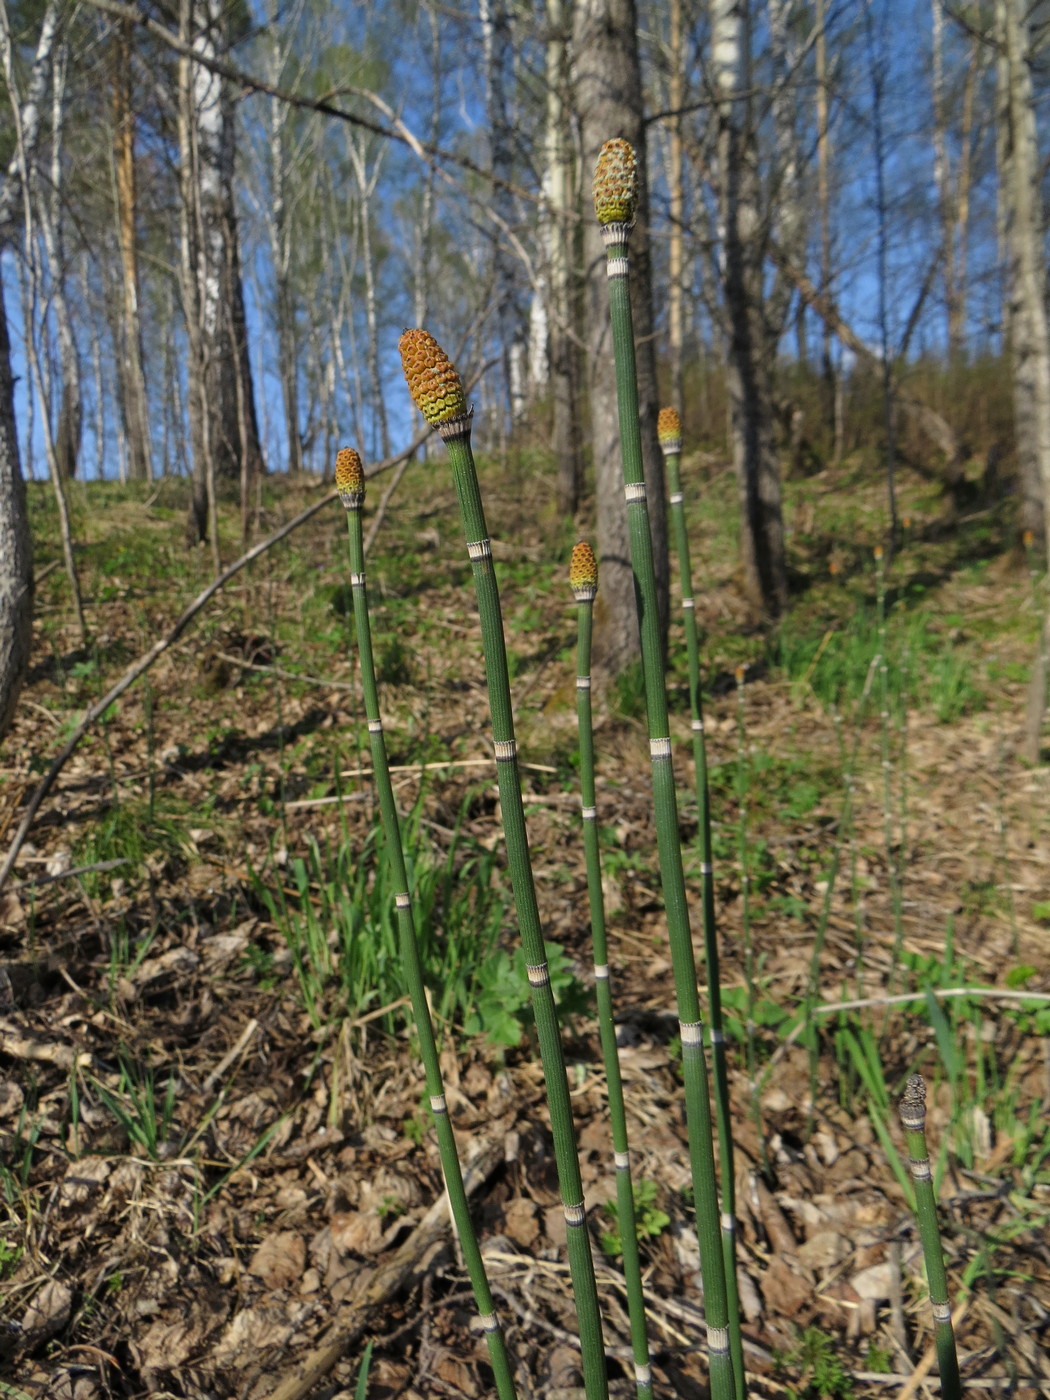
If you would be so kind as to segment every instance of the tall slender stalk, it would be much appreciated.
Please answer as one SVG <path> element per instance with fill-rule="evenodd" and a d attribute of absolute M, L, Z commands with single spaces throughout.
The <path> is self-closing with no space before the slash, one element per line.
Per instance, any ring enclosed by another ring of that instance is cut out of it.
<path fill-rule="evenodd" d="M 935 1345 L 941 1380 L 941 1400 L 960 1400 L 961 1382 L 945 1268 L 939 1233 L 932 1175 L 925 1135 L 925 1084 L 921 1075 L 910 1076 L 899 1106 L 900 1118 L 905 1134 L 916 1198 L 916 1215 L 926 1268 L 934 1326 Z"/>
<path fill-rule="evenodd" d="M 366 717 L 384 835 L 385 851 L 395 886 L 395 904 L 401 956 L 409 992 L 441 1162 L 452 1214 L 488 1347 L 497 1392 L 502 1400 L 515 1400 L 516 1392 L 505 1344 L 468 1203 L 454 1134 L 447 1107 L 437 1045 L 425 990 L 410 890 L 379 707 L 367 602 L 362 522 L 365 487 L 361 460 L 357 452 L 346 447 L 337 454 L 335 474 L 337 488 L 347 516 L 352 593 Z"/>
<path fill-rule="evenodd" d="M 624 1095 L 613 1012 L 597 824 L 590 665 L 593 606 L 598 580 L 597 560 L 589 544 L 581 541 L 573 549 L 570 564 L 570 582 L 577 604 L 577 699 L 583 831 L 593 950 L 599 1032 L 607 1081 L 614 1154 L 618 1222 L 622 1246 L 638 1400 L 649 1400 L 653 1396 Z"/>
<path fill-rule="evenodd" d="M 658 599 L 643 468 L 629 283 L 629 236 L 636 209 L 637 174 L 635 152 L 625 140 L 606 141 L 599 155 L 594 178 L 595 209 L 606 247 L 617 386 L 618 412 L 630 546 L 637 596 L 659 858 L 680 1027 L 687 1122 L 704 1292 L 712 1400 L 735 1400 L 734 1366 L 730 1348 L 726 1273 L 722 1246 L 706 1058 L 678 827 L 678 817 L 659 624 Z"/>
<path fill-rule="evenodd" d="M 691 573 L 691 561 L 680 472 L 682 430 L 680 417 L 676 407 L 667 407 L 658 416 L 658 435 L 667 470 L 667 485 L 674 543 L 678 557 L 681 602 L 688 663 L 692 742 L 701 848 L 702 914 L 705 962 L 708 986 L 708 1014 L 722 1190 L 721 1230 L 725 1263 L 731 1346 L 738 1397 L 742 1394 L 744 1372 L 736 1273 L 735 1172 L 720 977 L 720 961 L 714 893 L 713 850 L 709 786 L 700 676 L 699 643 Z M 764 1137 L 760 1131 L 759 1139 L 764 1151 Z"/>
<path fill-rule="evenodd" d="M 876 568 L 879 665 L 881 755 L 884 827 L 887 872 L 894 918 L 894 941 L 889 981 L 889 992 L 894 992 L 903 942 L 902 872 L 899 853 L 894 854 L 893 777 L 891 746 L 889 667 L 887 652 L 887 613 L 886 564 L 883 546 L 876 545 L 874 551 Z"/>
<path fill-rule="evenodd" d="M 498 782 L 509 867 L 527 971 L 551 1119 L 556 1164 L 567 1232 L 567 1250 L 580 1334 L 586 1400 L 607 1400 L 608 1386 L 602 1327 L 569 1091 L 544 939 L 539 917 L 524 814 L 502 616 L 484 510 L 471 447 L 471 417 L 460 377 L 437 342 L 425 330 L 406 330 L 398 342 L 403 368 L 414 402 L 446 442 L 471 564 L 480 616 Z"/>
<path fill-rule="evenodd" d="M 751 858 L 749 834 L 750 765 L 748 759 L 748 742 L 746 724 L 746 666 L 738 665 L 735 670 L 737 693 L 737 749 L 738 855 L 741 885 L 741 910 L 743 967 L 746 999 L 745 1012 L 745 1055 L 749 1090 L 749 1109 L 759 1146 L 760 1163 L 763 1174 L 769 1176 L 770 1168 L 763 1125 L 757 1069 L 755 1010 L 757 1003 L 757 990 L 751 914 Z"/>

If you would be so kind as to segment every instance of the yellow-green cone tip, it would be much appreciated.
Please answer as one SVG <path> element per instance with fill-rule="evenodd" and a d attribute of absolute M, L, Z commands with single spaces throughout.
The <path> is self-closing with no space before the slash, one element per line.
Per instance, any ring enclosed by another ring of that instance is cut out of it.
<path fill-rule="evenodd" d="M 429 424 L 438 425 L 466 416 L 467 404 L 461 379 L 448 357 L 432 336 L 423 329 L 406 329 L 398 341 L 404 375 L 413 400 Z"/>
<path fill-rule="evenodd" d="M 364 471 L 360 456 L 354 448 L 344 447 L 337 453 L 335 469 L 335 483 L 340 495 L 362 492 L 364 487 Z"/>
<path fill-rule="evenodd" d="M 681 449 L 682 429 L 680 417 L 675 407 L 665 407 L 659 411 L 657 423 L 658 440 L 665 451 L 677 451 Z"/>
<path fill-rule="evenodd" d="M 580 541 L 574 546 L 570 561 L 569 575 L 570 585 L 578 600 L 593 598 L 597 590 L 598 574 L 597 558 L 588 542 Z"/>
<path fill-rule="evenodd" d="M 359 510 L 364 502 L 365 482 L 363 466 L 359 454 L 352 448 L 344 447 L 336 454 L 335 477 L 336 487 L 342 504 L 346 510 Z"/>
<path fill-rule="evenodd" d="M 597 220 L 603 226 L 613 223 L 632 224 L 636 215 L 638 178 L 636 153 L 628 141 L 618 138 L 604 142 L 596 163 L 593 186 L 594 203 Z"/>

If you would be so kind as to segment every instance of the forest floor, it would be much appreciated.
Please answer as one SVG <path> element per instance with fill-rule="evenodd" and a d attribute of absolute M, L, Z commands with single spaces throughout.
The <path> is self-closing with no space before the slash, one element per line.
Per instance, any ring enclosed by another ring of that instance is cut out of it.
<path fill-rule="evenodd" d="M 0 906 L 0 1394 L 39 1397 L 267 1397 L 313 1357 L 319 1396 L 351 1395 L 370 1339 L 369 1399 L 486 1396 L 491 1380 L 462 1268 L 443 1226 L 440 1172 L 400 984 L 348 613 L 344 514 L 336 502 L 230 583 L 183 638 L 82 742 L 39 815 Z M 1050 786 L 1016 756 L 1037 629 L 1032 576 L 1011 532 L 1011 504 L 979 499 L 952 513 L 936 484 L 902 471 L 905 543 L 888 572 L 887 719 L 883 724 L 873 545 L 882 538 L 881 473 L 858 462 L 787 484 L 793 610 L 775 638 L 749 622 L 735 567 L 735 487 L 724 465 L 684 460 L 707 695 L 717 886 L 735 1113 L 742 1305 L 752 1393 L 801 1397 L 936 1394 L 925 1278 L 905 1197 L 896 1099 L 908 1074 L 923 1072 L 963 1372 L 973 1391 L 1050 1396 Z M 513 957 L 516 940 L 489 745 L 479 630 L 450 477 L 440 460 L 412 464 L 392 499 L 368 562 L 386 733 L 409 844 L 455 1130 L 479 1165 L 473 1199 L 523 1398 L 583 1395 L 543 1087 Z M 550 506 L 546 463 L 529 453 L 482 471 L 503 602 L 538 893 L 568 1022 L 565 1045 L 605 1316 L 613 1395 L 633 1394 L 620 1261 L 601 1247 L 614 1191 L 601 1059 L 587 992 L 591 966 L 575 760 L 574 611 L 566 577 L 572 536 Z M 616 998 L 636 1181 L 647 1182 L 644 1251 L 657 1395 L 706 1396 L 704 1341 L 672 993 L 650 804 L 648 750 L 636 684 L 596 695 L 598 795 Z M 32 672 L 0 759 L 0 836 L 5 847 L 36 781 L 75 719 L 209 580 L 209 554 L 183 547 L 184 481 L 73 486 L 73 508 L 91 644 L 79 645 L 46 488 L 29 486 L 40 581 Z M 676 609 L 669 672 L 687 875 L 697 931 L 700 872 L 684 655 Z M 275 479 L 266 484 L 258 533 L 274 530 L 328 487 Z M 223 557 L 240 553 L 231 504 Z M 745 918 L 740 853 L 746 846 L 750 894 Z M 385 483 L 370 486 L 366 531 Z"/>

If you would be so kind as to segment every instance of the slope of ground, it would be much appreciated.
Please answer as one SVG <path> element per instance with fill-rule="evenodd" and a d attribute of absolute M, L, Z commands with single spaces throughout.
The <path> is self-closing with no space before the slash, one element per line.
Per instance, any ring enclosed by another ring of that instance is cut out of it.
<path fill-rule="evenodd" d="M 369 1397 L 484 1395 L 489 1375 L 462 1267 L 441 1228 L 441 1179 L 400 984 L 348 623 L 344 521 L 336 505 L 253 565 L 81 745 L 39 817 L 0 901 L 0 1292 L 0 1369 L 16 1395 L 266 1397 L 335 1334 L 345 1343 L 316 1367 L 323 1394 L 351 1393 L 366 1340 L 373 1339 Z M 732 481 L 723 470 L 687 470 L 698 612 L 703 625 L 718 892 L 736 1122 L 743 1306 L 754 1394 L 882 1395 L 918 1366 L 930 1390 L 930 1321 L 914 1227 L 905 1204 L 895 1100 L 907 1073 L 924 1072 L 964 1374 L 975 1387 L 1027 1396 L 1050 1391 L 1050 1055 L 1050 803 L 1044 774 L 1014 757 L 1037 626 L 1034 583 L 998 504 L 953 519 L 927 482 L 904 478 L 905 541 L 887 576 L 886 670 L 879 668 L 878 483 L 850 466 L 788 486 L 795 608 L 775 639 L 750 624 L 735 581 Z M 503 865 L 478 628 L 450 482 L 439 465 L 411 466 L 383 521 L 368 564 L 385 722 L 423 912 L 453 1118 L 465 1154 L 479 1158 L 474 1200 L 523 1395 L 582 1394 L 543 1087 L 513 964 L 514 915 Z M 545 467 L 525 458 L 483 473 L 506 622 L 538 891 L 568 1019 L 566 1051 L 604 1298 L 614 1394 L 633 1393 L 618 1263 L 597 1247 L 614 1193 L 600 1056 L 586 993 L 590 961 L 575 768 L 574 613 L 565 571 L 572 538 L 543 501 Z M 659 1391 L 688 1397 L 706 1394 L 699 1278 L 641 705 L 630 681 L 597 696 L 598 799 L 619 1024 L 637 1180 L 656 1183 L 644 1252 Z M 0 830 L 7 835 L 68 725 L 207 581 L 207 559 L 181 547 L 182 482 L 78 488 L 74 511 L 93 644 L 78 649 L 60 567 L 39 587 L 33 672 L 0 759 Z M 700 879 L 684 662 L 675 620 L 670 665 L 684 848 L 696 920 Z M 259 528 L 263 534 L 307 504 L 317 484 L 271 482 Z M 31 490 L 40 569 L 59 556 L 47 499 Z"/>

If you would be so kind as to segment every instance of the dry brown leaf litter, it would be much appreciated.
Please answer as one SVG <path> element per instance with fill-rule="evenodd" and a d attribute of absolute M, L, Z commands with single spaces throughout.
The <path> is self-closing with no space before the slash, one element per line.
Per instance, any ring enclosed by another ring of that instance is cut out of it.
<path fill-rule="evenodd" d="M 265 1395 L 421 1220 L 442 1189 L 435 1149 L 404 1132 L 419 1110 L 423 1082 L 403 1036 L 389 1039 L 369 1022 L 318 1037 L 293 992 L 286 951 L 245 887 L 274 841 L 274 818 L 259 814 L 258 792 L 302 798 L 317 784 L 309 746 L 336 738 L 344 769 L 368 769 L 354 693 L 255 680 L 232 664 L 309 663 L 239 617 L 244 596 L 225 601 L 188 691 L 188 656 L 155 669 L 153 756 L 134 700 L 70 764 L 23 852 L 18 879 L 61 872 L 114 797 L 142 800 L 149 778 L 182 805 L 178 840 L 93 893 L 82 878 L 5 891 L 2 906 L 8 987 L 0 1011 L 0 1124 L 8 1169 L 20 1173 L 27 1122 L 36 1142 L 2 1237 L 20 1255 L 3 1278 L 4 1313 L 21 1331 L 0 1335 L 4 1372 L 29 1395 Z M 768 1186 L 745 1073 L 735 1071 L 744 1311 L 757 1391 L 779 1392 L 768 1355 L 810 1322 L 838 1337 L 860 1371 L 871 1336 L 890 1349 L 893 1369 L 906 1375 L 929 1339 L 921 1276 L 899 1189 L 867 1120 L 839 1106 L 835 1059 L 825 1054 L 810 1135 L 807 1055 L 796 1044 L 776 1056 L 760 1097 Z M 948 726 L 911 715 L 903 941 L 910 952 L 939 955 L 950 916 L 960 952 L 988 984 L 1018 960 L 1048 970 L 1047 937 L 1031 909 L 1050 889 L 1046 785 L 1008 756 L 1021 688 L 1014 685 L 1000 719 L 979 714 Z M 704 1394 L 696 1243 L 681 1196 L 689 1180 L 679 1089 L 667 1055 L 674 1024 L 656 881 L 642 730 L 603 714 L 600 726 L 599 818 L 632 861 L 606 875 L 637 1175 L 660 1182 L 672 1227 L 647 1247 L 658 1379 L 681 1396 Z M 496 1142 L 504 1160 L 476 1201 L 491 1269 L 512 1344 L 536 1394 L 571 1394 L 578 1385 L 557 1193 L 538 1068 L 525 1052 L 498 1055 L 478 1042 L 445 1061 L 460 1142 Z M 1025 1228 L 1008 1146 L 990 1124 L 974 1124 L 982 1154 L 975 1173 L 950 1172 L 944 1190 L 953 1285 L 982 1234 L 1002 1237 L 996 1263 L 1024 1276 L 974 1294 L 960 1334 L 969 1372 L 988 1378 L 1004 1375 L 997 1335 L 1021 1373 L 1020 1396 L 1046 1385 L 1050 1264 L 1046 1241 Z M 485 1394 L 485 1360 L 453 1246 L 436 1251 L 417 1290 L 391 1299 L 378 1326 L 370 1396 Z M 449 581 L 433 588 L 410 643 L 417 674 L 383 693 L 394 744 L 426 725 L 459 758 L 485 754 L 485 700 L 476 629 L 462 589 Z M 788 922 L 758 905 L 753 930 L 768 996 L 791 1003 L 802 994 L 841 794 L 831 793 L 801 822 L 762 813 L 778 891 L 804 902 L 806 918 Z M 531 841 L 542 867 L 538 890 L 549 934 L 588 964 L 575 800 L 545 773 L 528 771 Z M 120 1054 L 178 1076 L 177 1127 L 186 1151 L 154 1162 L 130 1145 L 97 1093 L 82 1088 L 79 1124 L 69 1121 L 74 1070 L 114 1089 Z M 886 986 L 894 937 L 874 727 L 858 764 L 857 849 L 871 993 Z M 837 751 L 833 727 L 820 708 L 761 676 L 747 684 L 747 724 L 752 751 L 776 753 L 786 742 L 829 761 Z M 613 1195 L 596 1036 L 589 1025 L 568 1048 L 587 1202 L 596 1211 Z M 39 646 L 34 676 L 4 756 L 0 825 L 8 830 L 29 785 L 29 755 L 46 752 L 52 729 L 33 706 L 61 709 L 63 691 Z M 516 683 L 522 753 L 542 765 L 570 726 L 563 669 L 544 651 Z M 438 837 L 455 829 L 465 800 L 467 833 L 498 843 L 496 790 L 470 769 L 429 774 L 422 817 Z M 1015 1036 L 991 1002 L 980 1033 L 1015 1058 L 1022 1106 L 1050 1105 L 1041 1047 Z M 822 996 L 836 1001 L 850 980 L 858 918 L 839 880 L 823 967 Z M 742 984 L 739 877 L 723 864 L 718 887 L 729 987 Z M 602 1269 L 615 1392 L 629 1375 L 625 1303 L 613 1271 Z M 99 636 L 132 652 L 144 637 L 144 614 L 117 603 L 98 608 Z M 713 765 L 736 763 L 736 699 L 723 694 L 709 714 Z M 287 852 L 340 832 L 332 809 L 288 810 Z M 147 956 L 114 980 L 109 973 L 113 931 L 122 920 L 136 940 L 157 925 Z M 367 779 L 357 778 L 344 814 L 356 841 L 373 818 Z M 901 1019 L 890 1077 L 929 1039 L 919 1021 Z M 296 616 L 297 599 L 275 565 L 266 583 L 271 614 Z M 565 646 L 571 624 L 560 598 L 530 599 Z M 279 980 L 263 989 L 244 957 L 255 946 L 273 955 Z M 341 580 L 329 522 L 316 523 L 326 583 Z M 713 631 L 740 607 L 731 593 L 703 600 Z M 942 1089 L 931 1101 L 931 1139 L 938 1142 L 951 1108 Z M 995 591 L 975 585 L 952 606 L 1002 607 Z M 398 784 L 406 808 L 417 796 L 419 779 L 407 772 Z M 351 1356 L 335 1367 L 334 1384 L 352 1384 Z M 328 676 L 346 684 L 354 671 L 325 662 Z M 205 1201 L 203 1189 L 229 1171 L 228 1182 Z"/>

